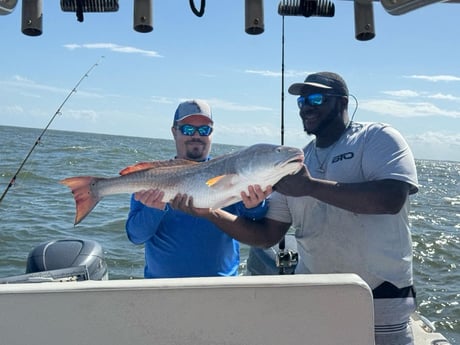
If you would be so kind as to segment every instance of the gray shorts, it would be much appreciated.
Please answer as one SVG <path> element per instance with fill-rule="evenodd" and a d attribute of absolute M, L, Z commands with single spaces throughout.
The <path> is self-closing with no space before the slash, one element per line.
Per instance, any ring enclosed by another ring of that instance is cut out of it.
<path fill-rule="evenodd" d="M 410 316 L 416 309 L 416 293 L 414 287 L 410 286 L 402 288 L 398 288 L 390 282 L 385 282 L 372 290 L 374 301 L 375 333 L 375 341 L 376 345 L 413 345 L 414 341 L 412 329 L 410 323 Z"/>
<path fill-rule="evenodd" d="M 402 298 L 382 298 L 374 299 L 375 345 L 414 345 L 414 341 L 413 334 L 410 323 L 410 316 L 416 309 L 416 302 L 415 297 L 406 297 Z"/>

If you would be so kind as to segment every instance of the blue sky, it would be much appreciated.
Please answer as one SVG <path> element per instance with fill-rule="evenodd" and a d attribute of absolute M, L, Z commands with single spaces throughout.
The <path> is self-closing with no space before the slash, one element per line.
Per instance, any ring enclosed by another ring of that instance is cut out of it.
<path fill-rule="evenodd" d="M 181 100 L 193 98 L 205 99 L 212 105 L 215 122 L 214 143 L 249 145 L 261 142 L 281 143 L 281 39 L 282 17 L 277 14 L 278 1 L 264 1 L 265 31 L 262 35 L 247 35 L 244 30 L 244 0 L 207 0 L 204 16 L 200 18 L 193 14 L 187 1 L 154 1 L 153 31 L 145 34 L 132 30 L 133 1 L 120 1 L 120 11 L 113 13 L 85 13 L 84 23 L 77 22 L 75 14 L 60 11 L 59 1 L 47 1 L 43 8 L 43 34 L 37 38 L 21 34 L 21 1 L 12 14 L 0 16 L 1 44 L 0 81 L 0 125 L 44 128 L 76 83 L 93 64 L 99 62 L 64 106 L 50 127 L 54 129 L 171 139 L 170 127 L 176 106 Z M 358 121 L 379 121 L 392 124 L 406 137 L 417 159 L 460 160 L 460 52 L 458 19 L 460 15 L 460 4 L 433 4 L 400 16 L 393 16 L 386 12 L 379 2 L 374 2 L 374 13 L 376 37 L 370 41 L 362 42 L 355 39 L 353 1 L 334 1 L 336 9 L 334 18 L 304 17 L 285 17 L 285 60 L 284 141 L 286 145 L 301 147 L 312 139 L 303 133 L 294 97 L 286 92 L 289 85 L 303 80 L 308 73 L 325 70 L 337 72 L 346 79 L 351 93 L 357 97 L 359 106 L 354 119 Z M 350 100 L 350 114 L 354 109 L 354 102 Z"/>

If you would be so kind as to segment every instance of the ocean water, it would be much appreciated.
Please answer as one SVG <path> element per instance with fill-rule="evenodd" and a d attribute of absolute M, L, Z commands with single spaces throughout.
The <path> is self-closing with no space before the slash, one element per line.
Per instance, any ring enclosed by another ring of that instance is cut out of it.
<path fill-rule="evenodd" d="M 0 205 L 0 277 L 24 274 L 28 253 L 40 243 L 60 238 L 75 238 L 95 240 L 102 245 L 109 270 L 110 279 L 143 278 L 143 248 L 130 243 L 126 236 L 124 226 L 129 209 L 129 194 L 106 197 L 81 224 L 74 227 L 75 207 L 72 195 L 68 188 L 58 183 L 61 178 L 79 175 L 114 176 L 123 168 L 139 161 L 169 159 L 175 155 L 174 141 L 166 140 L 47 130 L 18 174 L 15 185 L 9 189 Z M 433 322 L 437 329 L 454 344 L 460 343 L 460 162 L 416 160 L 421 187 L 419 193 L 411 197 L 411 210 L 410 219 L 412 223 L 415 283 L 418 295 L 419 312 Z M 42 129 L 34 129 L 0 126 L 0 196 L 41 134 Z M 213 144 L 213 157 L 241 148 L 236 146 Z M 242 244 L 241 253 L 243 263 L 247 257 L 248 247 Z"/>

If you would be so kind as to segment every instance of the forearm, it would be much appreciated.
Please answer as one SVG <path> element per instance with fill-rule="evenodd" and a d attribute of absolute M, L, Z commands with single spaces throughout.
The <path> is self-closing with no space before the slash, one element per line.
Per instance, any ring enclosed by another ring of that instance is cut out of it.
<path fill-rule="evenodd" d="M 213 223 L 222 231 L 226 233 L 230 236 L 243 243 L 254 246 L 267 248 L 279 242 L 283 235 L 281 232 L 271 231 L 268 226 L 269 219 L 264 219 L 256 221 L 251 220 L 244 217 L 234 215 L 221 209 L 217 209 L 205 215 L 204 218 L 205 218 Z M 286 228 L 290 227 L 288 223 Z"/>
<path fill-rule="evenodd" d="M 394 214 L 399 212 L 405 201 L 408 195 L 408 187 L 404 188 L 406 184 L 403 182 L 392 180 L 385 180 L 360 183 L 341 183 L 333 181 L 321 180 L 311 178 L 306 194 L 328 204 L 359 214 Z"/>
<path fill-rule="evenodd" d="M 246 207 L 243 202 L 239 202 L 233 205 L 228 208 L 224 208 L 224 210 L 236 215 L 252 220 L 258 220 L 263 219 L 267 212 L 268 211 L 269 201 L 268 199 L 264 199 L 263 201 L 256 206 L 251 208 Z"/>
<path fill-rule="evenodd" d="M 146 241 L 151 238 L 156 231 L 166 211 L 150 208 L 139 203 L 135 201 L 132 204 L 125 227 L 126 229 L 127 235 L 130 241 L 136 244 L 144 243 Z"/>

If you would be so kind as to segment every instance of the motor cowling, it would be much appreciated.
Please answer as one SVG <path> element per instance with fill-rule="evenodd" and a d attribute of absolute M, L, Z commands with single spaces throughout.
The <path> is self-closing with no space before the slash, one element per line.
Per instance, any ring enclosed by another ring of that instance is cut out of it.
<path fill-rule="evenodd" d="M 106 280 L 108 275 L 107 270 L 107 265 L 105 261 L 102 248 L 100 244 L 93 240 L 71 239 L 61 239 L 42 243 L 33 249 L 28 255 L 26 271 L 27 274 L 31 273 L 48 271 L 82 266 L 86 267 L 88 274 L 88 279 L 93 280 Z"/>

